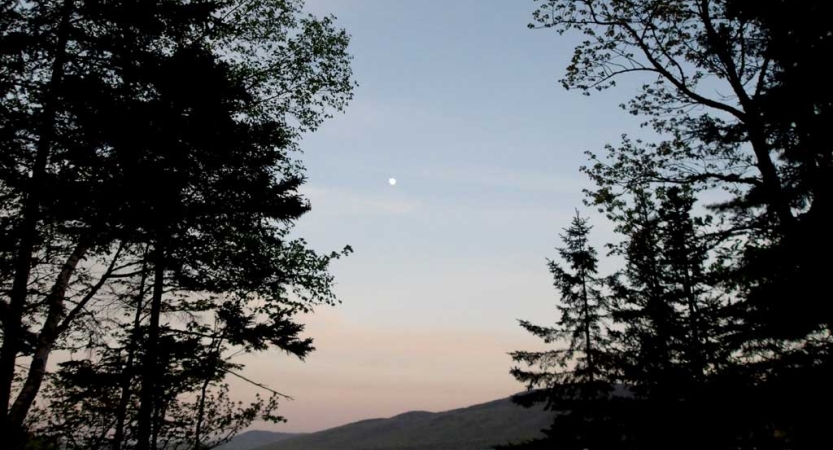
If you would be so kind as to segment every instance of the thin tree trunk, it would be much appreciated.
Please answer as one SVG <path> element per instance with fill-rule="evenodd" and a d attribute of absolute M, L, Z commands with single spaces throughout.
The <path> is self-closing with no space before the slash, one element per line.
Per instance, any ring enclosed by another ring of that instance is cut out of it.
<path fill-rule="evenodd" d="M 198 409 L 197 420 L 195 430 L 194 445 L 193 450 L 202 450 L 202 426 L 204 421 L 206 396 L 208 387 L 216 371 L 216 367 L 219 359 L 220 348 L 224 339 L 224 334 L 217 338 L 217 343 L 211 347 L 215 347 L 211 359 L 209 363 L 211 367 L 212 371 L 210 375 L 206 374 L 205 379 L 202 385 Z"/>
<path fill-rule="evenodd" d="M 660 281 L 660 276 L 657 271 L 659 266 L 657 251 L 658 253 L 656 238 L 652 236 L 644 236 L 650 239 L 648 250 L 650 262 L 648 272 L 645 281 L 645 285 L 648 297 L 644 308 L 647 310 L 649 320 L 654 328 L 655 337 L 657 341 L 657 352 L 651 356 L 657 358 L 662 371 L 659 376 L 650 375 L 662 384 L 662 390 L 667 389 L 672 367 L 671 355 L 669 345 L 671 334 L 670 325 L 667 317 L 665 292 Z M 640 208 L 640 212 L 643 230 L 647 227 L 656 226 L 651 223 L 652 219 L 646 206 L 643 201 Z"/>
<path fill-rule="evenodd" d="M 692 375 L 697 381 L 701 381 L 704 377 L 706 372 L 706 365 L 703 352 L 703 346 L 700 329 L 699 309 L 697 303 L 697 297 L 694 293 L 690 270 L 690 266 L 687 253 L 686 255 L 683 268 L 684 293 L 687 299 L 689 314 L 689 325 L 691 336 L 690 349 L 693 353 L 692 364 Z M 686 244 L 682 243 L 684 250 Z"/>
<path fill-rule="evenodd" d="M 196 425 L 193 449 L 196 450 L 201 450 L 202 446 L 201 442 L 202 438 L 202 423 L 204 418 L 205 408 L 205 403 L 208 385 L 210 384 L 210 378 L 206 377 L 201 388 L 200 398 L 198 406 L 197 422 Z"/>
<path fill-rule="evenodd" d="M 130 384 L 133 377 L 134 361 L 140 333 L 141 317 L 146 280 L 147 280 L 147 259 L 148 253 L 146 247 L 143 257 L 143 264 L 139 290 L 136 300 L 136 307 L 126 363 L 120 384 L 120 397 L 118 407 L 116 413 L 116 422 L 114 436 L 112 444 L 113 450 L 120 450 L 124 439 L 124 430 L 128 405 L 131 394 Z"/>
<path fill-rule="evenodd" d="M 64 313 L 65 307 L 64 302 L 69 282 L 79 263 L 84 257 L 89 249 L 89 245 L 83 242 L 77 245 L 64 264 L 50 292 L 46 298 L 46 303 L 49 307 L 46 319 L 38 336 L 37 344 L 29 368 L 27 378 L 9 413 L 11 425 L 16 428 L 21 427 L 41 386 L 44 377 L 49 356 L 56 341 L 60 334 L 60 326 Z"/>
<path fill-rule="evenodd" d="M 57 112 L 58 91 L 63 79 L 67 57 L 66 53 L 70 23 L 70 18 L 73 8 L 73 0 L 64 0 L 61 11 L 61 19 L 58 31 L 56 52 L 44 105 L 43 116 L 36 148 L 35 161 L 29 181 L 29 191 L 25 201 L 22 214 L 23 218 L 21 238 L 16 257 L 13 283 L 8 308 L 3 322 L 4 332 L 3 346 L 0 350 L 0 435 L 13 438 L 18 435 L 18 430 L 13 427 L 8 410 L 11 399 L 12 384 L 14 378 L 16 357 L 19 352 L 23 318 L 35 244 L 37 237 L 37 225 L 40 220 L 40 206 L 42 199 L 42 186 L 55 134 L 55 123 Z"/>
<path fill-rule="evenodd" d="M 152 422 L 151 433 L 150 448 L 154 450 L 159 449 L 158 443 L 159 433 L 161 426 L 162 418 L 166 412 L 164 410 L 165 406 L 161 405 L 162 402 L 155 395 L 154 400 L 153 418 Z"/>
<path fill-rule="evenodd" d="M 151 311 L 143 365 L 139 415 L 138 417 L 137 450 L 148 450 L 151 443 L 153 415 L 155 402 L 158 355 L 158 342 L 160 329 L 159 325 L 164 284 L 164 264 L 165 250 L 161 240 L 157 239 L 154 250 L 154 279 L 153 292 L 151 300 Z"/>
<path fill-rule="evenodd" d="M 596 369 L 592 355 L 593 350 L 592 348 L 590 328 L 591 326 L 589 314 L 589 304 L 586 275 L 582 269 L 581 279 L 582 277 L 582 294 L 583 306 L 584 324 L 585 346 L 585 352 L 587 360 L 587 365 L 589 378 L 589 382 L 592 384 L 595 380 L 595 373 Z"/>
<path fill-rule="evenodd" d="M 46 319 L 41 329 L 25 382 L 13 404 L 10 414 L 10 419 L 13 426 L 22 427 L 30 409 L 42 385 L 46 372 L 46 365 L 56 342 L 83 310 L 86 305 L 97 293 L 113 273 L 125 244 L 120 244 L 109 265 L 96 284 L 90 287 L 87 293 L 68 314 L 64 315 L 66 292 L 71 278 L 77 268 L 77 264 L 84 258 L 90 247 L 89 239 L 84 236 L 76 247 L 65 263 L 46 299 L 46 303 L 49 307 Z"/>

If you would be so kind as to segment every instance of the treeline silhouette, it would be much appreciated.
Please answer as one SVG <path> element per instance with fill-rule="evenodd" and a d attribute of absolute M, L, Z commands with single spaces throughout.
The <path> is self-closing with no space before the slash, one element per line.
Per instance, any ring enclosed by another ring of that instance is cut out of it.
<path fill-rule="evenodd" d="M 332 259 L 350 251 L 323 255 L 311 251 L 303 240 L 288 236 L 294 223 L 310 206 L 296 191 L 304 180 L 303 168 L 294 156 L 300 133 L 314 130 L 334 111 L 342 110 L 353 94 L 347 34 L 329 19 L 303 15 L 301 0 L 4 0 L 0 2 L 0 266 L 2 341 L 0 357 L 0 435 L 3 449 L 36 448 L 87 449 L 210 448 L 256 420 L 281 420 L 275 413 L 280 394 L 263 386 L 267 396 L 245 405 L 229 397 L 226 379 L 240 375 L 241 365 L 231 360 L 231 354 L 277 348 L 303 359 L 314 348 L 294 316 L 318 305 L 336 302 L 327 268 Z M 47 375 L 48 358 L 62 349 L 76 356 Z"/>
<path fill-rule="evenodd" d="M 314 348 L 295 315 L 335 301 L 328 263 L 351 250 L 319 255 L 289 233 L 310 205 L 297 193 L 305 174 L 295 154 L 301 133 L 314 130 L 353 97 L 348 35 L 329 19 L 302 15 L 302 0 L 0 0 L 0 326 L 0 433 L 4 448 L 108 449 L 211 448 L 259 419 L 275 421 L 280 393 L 244 376 L 232 355 L 276 348 L 303 359 Z M 801 449 L 823 447 L 831 417 L 831 308 L 828 291 L 833 159 L 828 137 L 833 95 L 826 65 L 833 48 L 832 4 L 822 0 L 541 0 L 531 27 L 581 35 L 562 84 L 588 94 L 614 87 L 624 77 L 645 82 L 624 109 L 644 118 L 655 139 L 624 138 L 601 155 L 589 154 L 587 202 L 615 224 L 617 237 L 600 252 L 591 245 L 591 223 L 579 214 L 564 231 L 557 259 L 548 263 L 560 299 L 554 325 L 521 321 L 522 327 L 556 347 L 544 352 L 515 351 L 512 374 L 531 389 L 515 399 L 559 412 L 543 438 L 519 444 L 522 448 L 596 449 L 647 448 Z M 227 390 L 229 376 L 257 385 L 269 394 L 247 405 L 234 401 Z M 77 356 L 47 373 L 49 358 L 64 350 Z M 599 271 L 600 257 L 622 263 L 614 274 Z"/>
<path fill-rule="evenodd" d="M 589 154 L 590 163 L 582 169 L 594 183 L 586 192 L 586 205 L 599 211 L 615 224 L 616 240 L 607 244 L 603 256 L 590 244 L 591 225 L 578 215 L 564 231 L 558 260 L 549 263 L 560 298 L 556 324 L 542 326 L 521 320 L 522 327 L 554 346 L 553 351 L 513 351 L 513 375 L 533 391 L 516 399 L 523 404 L 542 404 L 559 413 L 543 438 L 519 444 L 515 448 L 599 449 L 687 448 L 710 449 L 806 449 L 828 446 L 833 371 L 828 257 L 831 253 L 833 153 L 829 140 L 833 95 L 825 64 L 833 49 L 832 3 L 824 1 L 744 0 L 551 0 L 542 2 L 531 27 L 582 35 L 562 83 L 567 88 L 589 93 L 610 88 L 627 76 L 645 82 L 623 109 L 645 118 L 645 126 L 656 132 L 656 139 L 637 140 L 624 135 L 620 144 L 607 146 L 605 155 Z M 601 274 L 598 266 L 600 256 L 620 261 L 618 272 Z"/>

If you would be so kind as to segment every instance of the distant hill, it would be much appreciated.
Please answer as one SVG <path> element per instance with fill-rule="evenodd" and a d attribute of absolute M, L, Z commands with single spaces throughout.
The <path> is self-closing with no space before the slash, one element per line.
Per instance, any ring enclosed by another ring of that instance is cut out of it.
<path fill-rule="evenodd" d="M 250 450 L 283 440 L 300 436 L 295 433 L 285 433 L 265 431 L 259 431 L 255 430 L 242 433 L 236 436 L 229 442 L 215 448 L 215 450 Z"/>
<path fill-rule="evenodd" d="M 484 450 L 492 446 L 541 436 L 540 430 L 551 425 L 552 413 L 545 412 L 542 408 L 528 409 L 515 405 L 508 398 L 465 408 L 436 413 L 417 411 L 405 413 L 391 418 L 366 420 L 265 445 L 256 450 Z"/>

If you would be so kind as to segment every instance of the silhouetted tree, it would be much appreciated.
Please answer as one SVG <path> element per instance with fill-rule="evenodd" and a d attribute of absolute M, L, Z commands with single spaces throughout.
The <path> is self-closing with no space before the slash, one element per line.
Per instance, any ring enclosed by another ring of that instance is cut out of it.
<path fill-rule="evenodd" d="M 236 433 L 256 420 L 278 421 L 283 419 L 274 415 L 280 396 L 275 392 L 264 399 L 258 396 L 253 403 L 243 404 L 232 400 L 224 380 L 229 373 L 242 368 L 226 359 L 221 354 L 228 347 L 219 336 L 205 342 L 199 332 L 191 330 L 189 335 L 166 333 L 160 337 L 158 389 L 159 393 L 154 399 L 152 438 L 155 448 L 182 448 L 197 449 L 210 448 L 228 440 Z M 131 371 L 129 388 L 132 392 L 121 432 L 122 440 L 117 444 L 130 449 L 136 445 L 139 404 L 139 380 L 136 371 L 125 363 L 127 341 L 121 345 L 104 346 L 92 350 L 96 357 L 62 363 L 50 379 L 44 395 L 48 401 L 46 406 L 36 411 L 36 423 L 32 427 L 39 438 L 57 443 L 63 448 L 92 449 L 114 449 L 114 415 L 121 407 L 124 371 Z M 147 348 L 141 342 L 139 348 Z"/>
<path fill-rule="evenodd" d="M 577 215 L 561 236 L 564 246 L 557 250 L 566 267 L 552 260 L 547 262 L 560 298 L 557 308 L 561 315 L 555 326 L 539 326 L 523 320 L 519 322 L 522 327 L 548 344 L 563 343 L 565 348 L 537 352 L 517 351 L 510 353 L 514 361 L 528 367 L 513 367 L 511 373 L 517 380 L 525 384 L 531 392 L 515 397 L 515 401 L 525 406 L 544 403 L 547 409 L 560 412 L 551 428 L 546 431 L 548 441 L 554 442 L 561 448 L 583 448 L 598 445 L 610 437 L 609 433 L 603 430 L 602 412 L 600 406 L 610 395 L 613 369 L 606 320 L 609 310 L 605 281 L 598 274 L 596 250 L 589 243 L 590 227 L 587 220 Z M 541 442 L 530 442 L 519 446 L 523 448 L 535 448 Z"/>
<path fill-rule="evenodd" d="M 830 45 L 830 23 L 819 19 L 806 22 L 800 18 L 823 17 L 831 6 L 818 0 L 799 4 L 781 1 L 747 2 L 716 0 L 657 1 L 653 0 L 558 1 L 544 1 L 536 14 L 537 26 L 582 33 L 588 38 L 577 47 L 563 84 L 587 93 L 612 87 L 624 75 L 650 74 L 640 93 L 624 106 L 632 114 L 647 116 L 647 123 L 667 139 L 658 143 L 635 143 L 627 139 L 620 148 L 611 148 L 610 179 L 626 180 L 638 176 L 654 180 L 723 188 L 731 195 L 719 208 L 732 219 L 734 230 L 747 233 L 742 264 L 754 274 L 747 276 L 748 319 L 756 318 L 757 337 L 796 340 L 818 331 L 832 316 L 827 302 L 818 299 L 819 288 L 813 280 L 821 279 L 802 252 L 808 245 L 829 247 L 831 239 L 821 230 L 829 225 L 819 212 L 829 207 L 831 148 L 818 144 L 830 101 L 829 89 L 813 81 L 820 71 L 815 69 Z M 801 299 L 802 306 L 783 300 L 790 295 Z M 721 90 L 732 95 L 713 96 Z"/>
<path fill-rule="evenodd" d="M 302 17 L 300 0 L 187 2 L 173 0 L 92 2 L 64 1 L 2 2 L 0 70 L 0 139 L 4 147 L 0 163 L 3 286 L 8 288 L 8 302 L 0 302 L 3 336 L 0 370 L 0 433 L 17 437 L 43 381 L 48 356 L 59 344 L 74 348 L 72 332 L 95 333 L 96 311 L 107 306 L 109 286 L 141 284 L 133 312 L 150 312 L 140 340 L 144 371 L 139 448 L 149 446 L 154 397 L 161 368 L 158 342 L 166 331 L 165 316 L 174 312 L 220 317 L 227 331 L 224 341 L 254 351 L 276 346 L 301 357 L 312 348 L 309 341 L 297 338 L 301 328 L 291 320 L 294 314 L 334 300 L 327 265 L 335 255 L 320 256 L 305 248 L 305 242 L 287 238 L 294 221 L 310 208 L 296 191 L 303 180 L 302 167 L 291 156 L 301 132 L 314 131 L 333 110 L 341 110 L 352 96 L 347 34 L 333 26 L 332 18 Z M 34 356 L 11 406 L 15 369 L 19 356 Z M 151 288 L 148 302 L 144 286 Z"/>
<path fill-rule="evenodd" d="M 544 0 L 536 12 L 533 26 L 582 34 L 562 85 L 588 93 L 613 87 L 626 76 L 648 75 L 638 94 L 622 107 L 630 113 L 648 118 L 645 123 L 660 135 L 657 142 L 625 138 L 604 157 L 592 156 L 588 172 L 597 186 L 589 192 L 591 204 L 621 205 L 636 187 L 647 187 L 658 203 L 646 209 L 621 254 L 633 260 L 625 271 L 618 297 L 628 299 L 632 316 L 621 337 L 630 337 L 630 366 L 639 369 L 633 379 L 666 377 L 670 398 L 688 397 L 686 385 L 706 401 L 715 401 L 712 425 L 725 417 L 732 427 L 709 427 L 700 435 L 711 447 L 748 448 L 801 446 L 823 435 L 819 419 L 802 413 L 800 402 L 813 398 L 831 400 L 830 383 L 818 382 L 831 372 L 831 306 L 823 294 L 826 290 L 824 269 L 813 255 L 831 253 L 830 202 L 833 149 L 824 143 L 831 101 L 829 84 L 819 79 L 833 36 L 830 21 L 824 19 L 831 8 L 829 2 L 702 0 Z M 710 209 L 721 219 L 711 224 L 697 224 L 695 219 L 686 219 L 687 197 L 709 191 Z M 657 365 L 639 365 L 649 349 Z M 654 407 L 654 417 L 661 416 L 662 405 Z M 715 263 L 715 271 L 697 269 Z M 704 229 L 692 237 L 691 227 Z M 792 418 L 781 411 L 794 411 Z"/>
<path fill-rule="evenodd" d="M 728 339 L 732 331 L 731 296 L 723 284 L 721 265 L 708 229 L 711 219 L 692 215 L 695 200 L 692 193 L 678 186 L 650 189 L 646 186 L 632 186 L 628 199 L 620 198 L 607 204 L 608 216 L 617 223 L 616 231 L 625 239 L 612 246 L 612 254 L 624 257 L 624 267 L 612 280 L 612 339 L 620 353 L 617 363 L 630 398 L 622 422 L 624 435 L 631 444 L 645 447 L 674 445 L 681 441 L 707 446 L 718 445 L 721 422 L 708 408 L 720 408 L 725 400 L 709 394 L 714 378 L 731 366 L 734 360 Z"/>

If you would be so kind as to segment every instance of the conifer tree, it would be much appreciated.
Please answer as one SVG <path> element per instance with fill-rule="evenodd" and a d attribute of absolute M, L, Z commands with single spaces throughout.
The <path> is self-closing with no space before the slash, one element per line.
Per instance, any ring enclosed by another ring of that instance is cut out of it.
<path fill-rule="evenodd" d="M 544 403 L 547 409 L 560 412 L 551 428 L 545 432 L 548 438 L 543 441 L 526 443 L 520 448 L 534 448 L 544 442 L 554 442 L 561 448 L 582 448 L 596 445 L 611 437 L 603 428 L 601 404 L 610 394 L 613 368 L 606 322 L 609 307 L 605 289 L 605 280 L 598 275 L 596 250 L 589 244 L 590 228 L 588 221 L 577 214 L 561 236 L 563 247 L 557 248 L 562 264 L 551 259 L 547 262 L 560 298 L 557 309 L 560 314 L 556 326 L 539 326 L 524 320 L 519 321 L 522 327 L 548 344 L 562 344 L 564 348 L 538 352 L 518 351 L 510 353 L 514 361 L 527 367 L 514 367 L 510 372 L 517 380 L 525 384 L 531 392 L 515 397 L 515 401 L 526 406 Z"/>
<path fill-rule="evenodd" d="M 720 422 L 712 420 L 717 416 L 706 412 L 709 406 L 722 405 L 724 400 L 708 392 L 718 370 L 727 369 L 732 359 L 727 340 L 730 313 L 727 294 L 714 270 L 706 266 L 712 247 L 704 229 L 709 219 L 692 216 L 694 201 L 691 193 L 677 186 L 652 188 L 640 186 L 629 188 L 631 198 L 608 202 L 609 217 L 617 222 L 617 230 L 624 239 L 613 247 L 613 254 L 624 257 L 625 266 L 615 277 L 611 314 L 616 332 L 612 335 L 621 356 L 616 362 L 622 374 L 621 380 L 631 396 L 623 416 L 624 434 L 629 441 L 643 446 L 672 445 L 683 436 L 686 441 L 710 445 Z M 711 429 L 711 436 L 696 430 Z"/>

